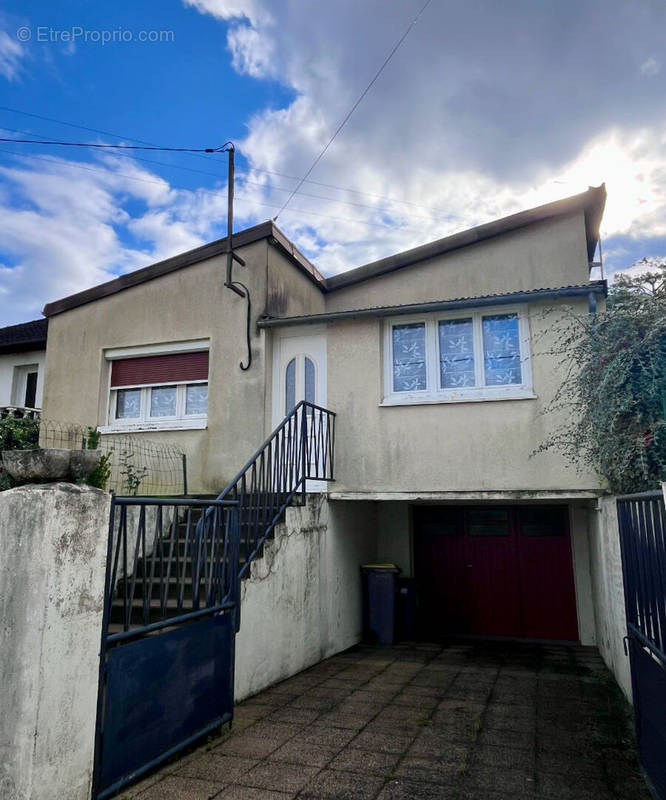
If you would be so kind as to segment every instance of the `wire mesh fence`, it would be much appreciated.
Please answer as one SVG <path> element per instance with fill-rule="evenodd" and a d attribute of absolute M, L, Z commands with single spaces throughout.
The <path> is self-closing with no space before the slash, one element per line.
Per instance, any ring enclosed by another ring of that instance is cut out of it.
<path fill-rule="evenodd" d="M 155 496 L 187 494 L 187 467 L 185 454 L 182 449 L 171 443 L 147 439 L 140 434 L 100 434 L 92 427 L 44 419 L 37 416 L 17 413 L 18 409 L 2 408 L 0 412 L 0 422 L 4 422 L 4 437 L 0 444 L 0 449 L 28 449 L 32 448 L 85 449 L 100 450 L 108 460 L 109 475 L 106 488 L 119 495 Z"/>

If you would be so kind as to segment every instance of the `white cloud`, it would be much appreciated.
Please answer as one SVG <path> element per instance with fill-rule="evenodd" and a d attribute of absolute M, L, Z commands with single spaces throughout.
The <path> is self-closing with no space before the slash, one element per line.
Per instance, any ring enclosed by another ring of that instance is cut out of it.
<path fill-rule="evenodd" d="M 22 62 L 25 55 L 24 49 L 18 41 L 4 30 L 0 30 L 0 75 L 4 76 L 7 80 L 12 81 L 18 77 L 22 68 Z"/>
<path fill-rule="evenodd" d="M 640 69 L 641 74 L 650 77 L 656 76 L 661 70 L 661 63 L 657 60 L 655 56 L 650 56 L 647 60 L 642 63 Z"/>
<path fill-rule="evenodd" d="M 645 82 L 643 75 L 656 76 L 661 66 L 655 57 L 666 18 L 666 7 L 655 6 L 643 15 L 631 14 L 622 0 L 608 0 L 608 25 L 591 61 L 587 31 L 596 27 L 596 0 L 529 6 L 513 1 L 485 8 L 482 22 L 473 6 L 430 5 L 310 178 L 328 186 L 306 183 L 277 221 L 324 271 L 338 271 L 494 218 L 575 193 L 606 180 L 609 195 L 603 227 L 606 235 L 666 236 L 666 116 L 660 79 Z M 296 181 L 265 173 L 302 176 L 409 23 L 419 3 L 409 7 L 373 0 L 361 5 L 350 0 L 313 7 L 305 0 L 196 0 L 197 9 L 231 21 L 242 17 L 249 22 L 232 23 L 227 35 L 233 66 L 240 73 L 277 79 L 294 90 L 295 98 L 286 108 L 260 110 L 249 122 L 247 138 L 237 145 L 249 162 L 252 200 L 270 205 L 263 216 L 274 215 Z"/>
<path fill-rule="evenodd" d="M 62 159 L 34 162 L 21 158 L 13 166 L 0 168 L 4 184 L 0 202 L 0 326 L 37 316 L 45 303 L 112 278 L 116 275 L 173 255 L 225 234 L 218 221 L 225 219 L 226 205 L 225 186 L 218 192 L 174 190 L 166 181 L 128 160 L 108 156 L 90 165 Z"/>
<path fill-rule="evenodd" d="M 260 0 L 183 0 L 184 4 L 195 8 L 201 13 L 207 13 L 215 17 L 225 20 L 246 18 L 253 23 L 270 21 L 272 17 Z"/>
<path fill-rule="evenodd" d="M 232 67 L 241 74 L 246 74 L 255 78 L 262 78 L 271 76 L 273 71 L 273 50 L 272 41 L 265 37 L 261 37 L 256 30 L 248 25 L 241 24 L 231 27 L 228 32 L 227 39 L 228 46 L 232 56 Z"/>
<path fill-rule="evenodd" d="M 598 0 L 564 0 L 556 4 L 508 2 L 486 5 L 481 19 L 475 4 L 431 4 L 310 178 L 277 222 L 324 272 L 338 272 L 457 231 L 606 182 L 609 194 L 603 230 L 607 237 L 622 235 L 632 239 L 666 236 L 666 110 L 662 101 L 665 77 L 654 53 L 661 52 L 666 6 L 657 3 L 640 16 L 622 0 L 606 0 L 606 27 L 591 59 L 588 33 L 598 25 Z M 224 235 L 225 192 L 183 191 L 132 161 L 108 155 L 79 171 L 66 163 L 18 161 L 1 172 L 5 185 L 0 188 L 0 324 L 35 314 L 44 302 Z M 183 0 L 184 4 L 224 22 L 232 67 L 244 75 L 279 81 L 294 93 L 286 108 L 261 108 L 248 121 L 248 135 L 236 145 L 250 168 L 238 168 L 236 214 L 239 226 L 274 216 L 298 181 L 285 176 L 303 176 L 421 4 L 415 0 L 392 4 L 382 0 L 320 4 L 297 0 Z M 9 63 L 5 38 L 0 43 L 0 65 L 11 63 L 14 78 L 25 54 L 13 39 Z"/>

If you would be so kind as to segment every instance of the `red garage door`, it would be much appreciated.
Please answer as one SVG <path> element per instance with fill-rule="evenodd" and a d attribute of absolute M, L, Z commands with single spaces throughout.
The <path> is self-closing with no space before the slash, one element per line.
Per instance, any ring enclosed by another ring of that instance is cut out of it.
<path fill-rule="evenodd" d="M 464 507 L 423 506 L 414 508 L 414 542 L 415 576 L 419 587 L 421 637 L 427 639 L 453 634 L 519 637 L 535 639 L 578 640 L 577 619 L 567 506 L 492 507 L 488 506 Z"/>

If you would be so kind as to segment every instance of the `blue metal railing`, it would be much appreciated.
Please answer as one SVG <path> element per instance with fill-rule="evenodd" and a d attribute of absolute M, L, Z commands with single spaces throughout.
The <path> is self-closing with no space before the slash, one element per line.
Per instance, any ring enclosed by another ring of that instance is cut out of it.
<path fill-rule="evenodd" d="M 303 499 L 309 480 L 328 481 L 333 479 L 335 413 L 303 400 L 286 417 L 215 500 L 199 500 L 191 498 L 113 497 L 110 520 L 105 615 L 105 627 L 109 645 L 223 610 L 237 603 L 239 583 L 291 501 L 299 492 Z"/>
<path fill-rule="evenodd" d="M 334 481 L 334 459 L 335 413 L 307 401 L 301 401 L 290 412 L 219 495 L 216 501 L 231 500 L 238 502 L 242 561 L 239 567 L 239 577 L 244 575 L 294 496 L 300 493 L 304 501 L 308 481 Z"/>

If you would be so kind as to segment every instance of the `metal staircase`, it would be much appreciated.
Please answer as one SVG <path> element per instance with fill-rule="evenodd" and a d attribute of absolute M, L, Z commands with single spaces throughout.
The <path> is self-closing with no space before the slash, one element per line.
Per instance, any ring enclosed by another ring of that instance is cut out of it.
<path fill-rule="evenodd" d="M 115 497 L 112 502 L 109 554 L 110 569 L 107 590 L 107 617 L 110 642 L 164 628 L 172 621 L 193 618 L 237 602 L 239 581 L 248 576 L 251 562 L 262 555 L 264 543 L 272 536 L 287 507 L 295 501 L 303 502 L 309 481 L 333 481 L 335 413 L 302 400 L 283 420 L 216 499 Z M 237 613 L 236 627 L 241 623 Z"/>

